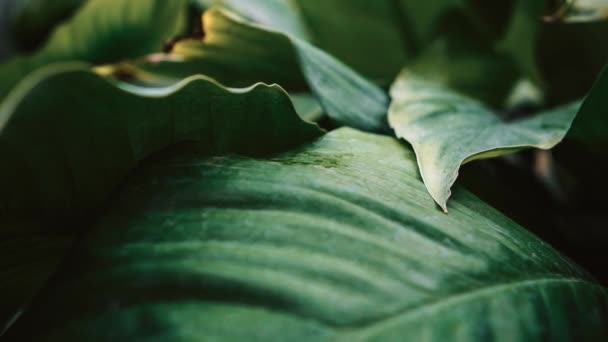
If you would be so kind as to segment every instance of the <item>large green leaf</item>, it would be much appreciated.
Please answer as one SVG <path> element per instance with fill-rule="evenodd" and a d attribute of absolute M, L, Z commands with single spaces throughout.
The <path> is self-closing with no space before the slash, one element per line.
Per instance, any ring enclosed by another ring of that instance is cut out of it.
<path fill-rule="evenodd" d="M 236 86 L 244 86 L 257 81 L 280 84 L 290 90 L 304 88 L 308 85 L 323 107 L 328 116 L 338 123 L 370 131 L 387 131 L 386 116 L 388 98 L 384 91 L 332 57 L 303 40 L 249 23 L 235 14 L 219 8 L 215 7 L 203 13 L 203 22 L 205 35 L 203 39 L 187 39 L 176 43 L 169 55 L 153 56 L 161 61 L 138 63 L 137 67 L 159 78 L 169 78 L 182 77 L 199 73 L 211 76 L 223 83 Z"/>
<path fill-rule="evenodd" d="M 85 215 L 102 203 L 131 168 L 150 154 L 172 144 L 185 141 L 198 141 L 200 148 L 211 154 L 234 152 L 257 155 L 286 148 L 318 136 L 321 132 L 316 126 L 305 123 L 298 118 L 286 93 L 280 87 L 258 84 L 246 89 L 228 89 L 203 76 L 194 76 L 164 88 L 148 89 L 120 83 L 122 89 L 88 70 L 89 65 L 70 65 L 46 67 L 29 76 L 10 94 L 0 108 L 0 177 L 0 243 L 3 261 L 0 265 L 0 332 L 4 320 L 33 295 L 64 255 L 78 229 L 78 220 L 91 221 Z"/>
<path fill-rule="evenodd" d="M 293 151 L 262 159 L 233 156 L 208 157 L 183 147 L 176 147 L 148 161 L 133 173 L 94 223 L 82 223 L 92 228 L 68 262 L 6 337 L 10 340 L 156 340 L 189 341 L 216 340 L 283 341 L 356 340 L 403 341 L 570 340 L 598 340 L 608 337 L 608 293 L 575 265 L 535 237 L 460 188 L 455 193 L 451 216 L 434 210 L 419 177 L 413 153 L 393 138 L 368 134 L 344 128 L 330 133 L 313 143 Z"/>
<path fill-rule="evenodd" d="M 211 153 L 236 152 L 250 154 L 264 154 L 278 149 L 290 147 L 319 135 L 321 131 L 314 125 L 305 123 L 298 118 L 287 95 L 280 87 L 257 84 L 245 89 L 228 89 L 203 76 L 193 76 L 165 88 L 141 88 L 126 84 L 114 84 L 87 70 L 87 66 L 70 64 L 62 66 L 52 66 L 30 75 L 11 94 L 0 108 L 0 163 L 12 167 L 0 169 L 0 186 L 3 190 L 0 206 L 3 210 L 1 218 L 24 214 L 42 213 L 57 216 L 96 206 L 133 166 L 151 153 L 178 142 L 192 140 L 198 141 Z"/>
<path fill-rule="evenodd" d="M 88 0 L 71 19 L 58 27 L 40 51 L 32 55 L 17 56 L 0 65 L 0 101 L 4 98 L 13 86 L 30 72 L 41 66 L 54 62 L 78 60 L 94 63 L 105 63 L 139 56 L 160 50 L 164 40 L 184 31 L 187 19 L 187 0 L 168 1 L 162 0 Z"/>
<path fill-rule="evenodd" d="M 481 103 L 471 98 L 459 94 L 435 82 L 420 78 L 404 69 L 391 88 L 392 101 L 389 111 L 389 123 L 398 137 L 403 138 L 411 144 L 416 153 L 422 177 L 429 192 L 442 209 L 447 212 L 447 201 L 451 194 L 450 188 L 457 178 L 461 164 L 478 159 L 489 158 L 512 153 L 525 148 L 533 147 L 543 149 L 552 148 L 565 137 L 580 106 L 579 102 L 574 103 L 530 117 L 509 122 L 505 122 L 491 110 Z"/>

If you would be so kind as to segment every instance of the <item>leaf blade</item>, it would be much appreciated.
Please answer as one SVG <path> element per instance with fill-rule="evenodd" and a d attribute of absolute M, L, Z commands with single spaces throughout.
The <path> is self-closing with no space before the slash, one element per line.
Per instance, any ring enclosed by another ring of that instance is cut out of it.
<path fill-rule="evenodd" d="M 550 149 L 565 137 L 581 104 L 577 102 L 518 121 L 506 123 L 485 106 L 479 102 L 458 94 L 443 86 L 420 79 L 404 70 L 393 85 L 391 92 L 393 101 L 389 110 L 389 122 L 398 137 L 403 138 L 411 144 L 416 152 L 422 177 L 431 195 L 442 209 L 447 213 L 447 201 L 451 194 L 450 188 L 456 180 L 461 165 L 472 160 L 489 158 L 512 153 L 525 148 L 533 147 L 543 149 Z"/>
<path fill-rule="evenodd" d="M 451 215 L 447 216 L 427 206 L 431 202 L 418 178 L 414 154 L 393 139 L 340 128 L 307 146 L 263 160 L 236 156 L 206 157 L 177 149 L 140 167 L 84 241 L 68 265 L 9 336 L 87 339 L 111 327 L 113 339 L 136 338 L 150 333 L 167 339 L 190 340 L 200 337 L 201 323 L 207 336 L 233 341 L 246 336 L 254 340 L 282 340 L 287 336 L 295 340 L 409 339 L 425 336 L 431 340 L 483 340 L 490 336 L 517 336 L 536 340 L 542 336 L 602 337 L 608 302 L 606 291 L 594 283 L 585 272 L 538 239 L 462 189 L 456 191 Z M 59 302 L 65 309 L 50 319 L 46 312 Z M 464 312 L 473 319 L 462 321 Z M 35 323 L 38 330 L 25 329 Z"/>

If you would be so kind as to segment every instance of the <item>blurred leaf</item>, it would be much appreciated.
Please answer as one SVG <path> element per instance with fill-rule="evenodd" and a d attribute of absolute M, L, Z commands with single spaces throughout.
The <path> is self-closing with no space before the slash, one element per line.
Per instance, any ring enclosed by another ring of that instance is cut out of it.
<path fill-rule="evenodd" d="M 15 42 L 21 50 L 29 51 L 33 50 L 43 44 L 58 24 L 70 18 L 87 0 L 58 0 L 54 1 L 40 0 L 8 0 L 9 7 L 10 23 L 10 29 Z"/>
<path fill-rule="evenodd" d="M 411 144 L 416 152 L 421 174 L 429 193 L 442 208 L 447 213 L 446 203 L 451 194 L 450 188 L 457 178 L 460 166 L 466 162 L 508 154 L 529 147 L 548 149 L 560 142 L 567 133 L 581 103 L 575 103 L 537 114 L 530 117 L 509 122 L 505 122 L 492 111 L 479 102 L 454 92 L 448 88 L 433 82 L 421 79 L 407 71 L 403 71 L 391 88 L 392 103 L 389 109 L 389 123 L 398 137 L 403 138 Z"/>
<path fill-rule="evenodd" d="M 164 40 L 182 32 L 186 28 L 187 10 L 187 0 L 170 1 L 158 0 L 88 0 L 70 20 L 57 27 L 41 50 L 34 54 L 14 57 L 0 65 L 0 101 L 6 96 L 12 87 L 30 72 L 47 64 L 55 62 L 79 60 L 94 63 L 106 63 L 139 56 L 160 50 Z"/>
<path fill-rule="evenodd" d="M 436 33 L 437 37 L 412 63 L 408 65 L 408 69 L 430 81 L 434 81 L 494 106 L 502 106 L 518 75 L 517 67 L 509 58 L 496 52 L 491 42 L 479 29 L 466 12 L 459 10 L 453 10 L 439 21 L 439 26 Z"/>
<path fill-rule="evenodd" d="M 208 8 L 215 4 L 220 4 L 246 18 L 266 27 L 310 42 L 371 79 L 388 84 L 405 61 L 410 49 L 399 24 L 392 1 L 384 0 L 370 1 L 364 0 L 260 0 L 253 2 L 249 0 L 194 0 L 203 8 Z M 337 12 L 340 15 L 330 15 Z"/>
<path fill-rule="evenodd" d="M 56 1 L 34 0 L 5 0 L 0 3 L 0 42 L 0 62 L 16 53 L 26 51 L 30 52 L 37 48 L 44 43 L 50 34 L 58 24 L 67 19 L 80 7 L 85 0 L 60 0 Z"/>
<path fill-rule="evenodd" d="M 465 1 L 461 0 L 435 0 L 423 1 L 401 0 L 387 0 L 390 2 L 396 3 L 400 10 L 401 14 L 402 27 L 406 27 L 405 33 L 409 34 L 415 42 L 416 47 L 420 49 L 428 42 L 434 39 L 440 18 L 446 13 L 454 9 L 467 9 Z"/>
<path fill-rule="evenodd" d="M 323 109 L 321 105 L 314 97 L 314 96 L 308 93 L 290 93 L 290 97 L 298 114 L 303 120 L 311 122 L 316 122 L 320 120 L 324 117 Z"/>
<path fill-rule="evenodd" d="M 600 21 L 608 19 L 608 2 L 605 0 L 563 0 L 562 6 L 558 9 L 556 13 L 551 16 L 546 18 L 546 20 L 551 21 L 557 20 L 567 22 L 579 22 Z"/>
<path fill-rule="evenodd" d="M 562 23 L 546 23 L 541 26 L 540 41 L 537 49 L 540 68 L 544 79 L 549 104 L 561 103 L 585 96 L 608 61 L 608 44 L 602 43 L 608 35 L 608 20 L 603 22 L 570 24 Z"/>
<path fill-rule="evenodd" d="M 589 149 L 608 161 L 608 97 L 608 65 L 600 75 L 583 103 L 578 115 L 575 120 L 571 131 L 568 137 L 581 142 Z"/>
<path fill-rule="evenodd" d="M 537 56 L 537 49 L 542 16 L 545 10 L 546 0 L 517 0 L 509 23 L 503 38 L 497 42 L 497 49 L 502 52 L 511 57 L 515 63 L 519 66 L 522 73 L 533 80 L 537 83 L 542 84 L 542 78 L 538 69 Z"/>
<path fill-rule="evenodd" d="M 0 275 L 2 279 L 0 283 L 0 328 L 0 336 L 7 327 L 20 315 L 27 304 L 40 290 L 46 283 L 51 275 L 57 268 L 59 264 L 68 253 L 75 239 L 73 235 L 35 230 L 23 224 L 13 231 L 7 231 L 3 221 L 0 233 L 0 249 L 2 256 L 0 263 Z M 17 228 L 13 225 L 8 228 Z"/>
<path fill-rule="evenodd" d="M 452 214 L 447 216 L 433 209 L 418 176 L 414 155 L 393 139 L 345 129 L 335 130 L 312 144 L 264 160 L 233 156 L 211 158 L 175 147 L 138 168 L 114 198 L 65 266 L 6 337 L 15 340 L 129 340 L 150 339 L 180 341 L 207 340 L 236 341 L 334 341 L 373 340 L 486 341 L 495 335 L 520 340 L 560 339 L 597 340 L 607 337 L 608 301 L 606 290 L 593 282 L 584 272 L 553 249 L 462 189 L 456 190 Z"/>
<path fill-rule="evenodd" d="M 233 86 L 244 86 L 258 81 L 280 84 L 290 91 L 306 89 L 307 84 L 328 116 L 337 123 L 371 131 L 387 131 L 386 112 L 388 105 L 388 97 L 384 91 L 329 55 L 300 39 L 251 24 L 232 13 L 220 8 L 214 7 L 203 14 L 204 39 L 186 39 L 176 43 L 170 54 L 150 57 L 147 62 L 136 63 L 135 67 L 160 78 L 169 78 L 182 77 L 194 74 L 205 74 L 225 84 Z"/>

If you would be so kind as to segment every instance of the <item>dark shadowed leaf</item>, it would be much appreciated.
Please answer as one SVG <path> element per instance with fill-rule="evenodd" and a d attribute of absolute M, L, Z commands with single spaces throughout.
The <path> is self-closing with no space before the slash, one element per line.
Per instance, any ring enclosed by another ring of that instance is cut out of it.
<path fill-rule="evenodd" d="M 87 0 L 58 0 L 54 1 L 36 0 L 4 0 L 0 7 L 0 31 L 6 30 L 6 37 L 9 41 L 3 41 L 3 45 L 9 43 L 13 43 L 17 51 L 31 51 L 37 48 L 46 41 L 48 37 L 54 30 L 56 26 L 67 19 L 78 10 L 78 8 Z"/>
<path fill-rule="evenodd" d="M 0 107 L 0 165 L 8 166 L 0 168 L 0 244 L 3 258 L 0 264 L 0 321 L 0 331 L 4 321 L 34 294 L 69 247 L 80 222 L 90 222 L 88 215 L 110 194 L 130 169 L 151 153 L 173 144 L 186 141 L 195 141 L 209 154 L 235 152 L 254 155 L 264 154 L 290 147 L 319 136 L 319 127 L 300 121 L 287 95 L 280 87 L 257 84 L 245 89 L 226 88 L 203 76 L 194 76 L 164 88 L 140 88 L 126 84 L 113 84 L 89 70 L 89 65 L 70 65 L 43 68 L 20 83 Z"/>
<path fill-rule="evenodd" d="M 608 20 L 608 2 L 604 0 L 561 0 L 562 6 L 553 15 L 546 18 L 549 21 L 554 21 L 558 20 L 570 23 L 598 21 Z"/>
<path fill-rule="evenodd" d="M 305 41 L 282 33 L 251 24 L 233 13 L 214 7 L 203 14 L 203 22 L 205 35 L 203 39 L 188 39 L 177 42 L 169 55 L 152 56 L 159 61 L 150 61 L 137 64 L 137 68 L 161 78 L 183 77 L 194 74 L 206 74 L 228 85 L 244 86 L 260 80 L 269 83 L 277 83 L 289 90 L 305 89 L 307 85 L 319 101 L 330 118 L 338 123 L 370 131 L 387 131 L 386 110 L 388 106 L 388 98 L 384 91 L 342 63 Z"/>

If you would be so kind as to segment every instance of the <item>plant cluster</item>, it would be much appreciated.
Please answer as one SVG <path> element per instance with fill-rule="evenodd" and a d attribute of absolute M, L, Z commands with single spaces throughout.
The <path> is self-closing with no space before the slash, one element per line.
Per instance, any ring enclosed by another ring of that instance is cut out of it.
<path fill-rule="evenodd" d="M 330 341 L 492 341 L 608 341 L 607 251 L 608 93 L 608 2 L 604 0 L 509 0 L 505 1 L 453 0 L 11 0 L 0 3 L 0 338 L 11 341 Z"/>

